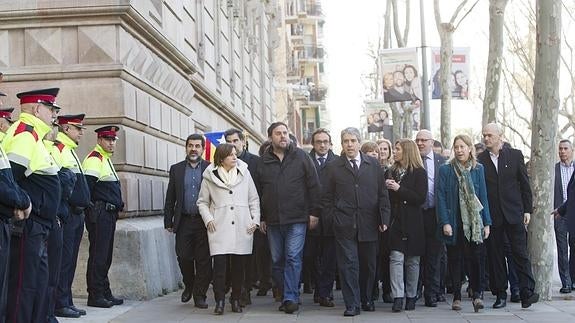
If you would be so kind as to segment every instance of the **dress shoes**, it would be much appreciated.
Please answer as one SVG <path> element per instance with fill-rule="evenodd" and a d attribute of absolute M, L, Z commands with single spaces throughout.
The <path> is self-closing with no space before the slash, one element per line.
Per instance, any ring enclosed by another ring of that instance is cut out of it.
<path fill-rule="evenodd" d="M 69 307 L 65 307 L 63 308 L 55 309 L 54 311 L 54 315 L 57 317 L 74 318 L 78 318 L 82 315 L 76 311 L 75 311 Z"/>
<path fill-rule="evenodd" d="M 515 293 L 512 293 L 510 297 L 510 301 L 513 303 L 517 303 L 521 302 L 521 298 L 518 292 L 513 292 Z"/>
<path fill-rule="evenodd" d="M 216 301 L 216 302 L 214 310 L 214 314 L 217 315 L 223 315 L 224 312 L 225 302 L 224 300 L 223 300 Z"/>
<path fill-rule="evenodd" d="M 473 304 L 474 312 L 480 312 L 478 311 L 484 308 L 484 306 L 482 300 L 479 298 L 477 298 L 473 300 Z"/>
<path fill-rule="evenodd" d="M 87 314 L 85 310 L 81 309 L 78 308 L 73 305 L 72 305 L 68 307 L 75 311 L 79 313 L 79 314 L 83 316 Z"/>
<path fill-rule="evenodd" d="M 327 298 L 320 297 L 319 301 L 319 305 L 323 307 L 334 307 L 335 304 L 334 303 L 332 300 L 326 297 Z"/>
<path fill-rule="evenodd" d="M 88 298 L 87 305 L 87 306 L 94 307 L 105 308 L 109 308 L 113 306 L 114 304 L 110 301 L 103 297 L 98 297 L 100 298 Z"/>
<path fill-rule="evenodd" d="M 361 305 L 361 309 L 364 311 L 368 312 L 372 312 L 376 310 L 375 309 L 374 302 L 368 302 L 366 303 Z"/>
<path fill-rule="evenodd" d="M 392 312 L 401 312 L 403 309 L 403 298 L 395 298 L 394 301 L 392 308 Z"/>
<path fill-rule="evenodd" d="M 415 306 L 417 299 L 415 298 L 411 298 L 407 297 L 406 299 L 405 310 L 408 311 L 415 310 Z"/>
<path fill-rule="evenodd" d="M 427 307 L 437 307 L 437 302 L 434 298 L 430 297 L 429 298 L 425 298 L 424 305 Z"/>
<path fill-rule="evenodd" d="M 496 309 L 498 309 L 506 307 L 506 297 L 500 297 L 498 296 L 495 302 L 492 307 Z"/>
<path fill-rule="evenodd" d="M 521 307 L 523 308 L 527 308 L 531 306 L 533 304 L 538 302 L 539 300 L 539 294 L 537 293 L 532 293 L 531 296 L 525 299 L 521 300 Z"/>
<path fill-rule="evenodd" d="M 105 295 L 105 299 L 106 299 L 111 302 L 112 302 L 113 305 L 121 305 L 125 302 L 123 301 L 125 300 L 117 298 L 112 295 L 113 294 L 107 294 L 109 295 Z"/>
<path fill-rule="evenodd" d="M 260 288 L 257 293 L 256 295 L 259 296 L 266 296 L 268 291 L 268 289 L 264 288 Z"/>
<path fill-rule="evenodd" d="M 299 306 L 298 303 L 290 300 L 288 300 L 283 303 L 284 308 L 284 312 L 287 314 L 291 314 L 299 310 Z"/>
<path fill-rule="evenodd" d="M 560 289 L 560 293 L 564 294 L 568 294 L 572 292 L 572 289 L 569 287 L 563 287 Z"/>
<path fill-rule="evenodd" d="M 192 293 L 190 289 L 187 288 L 186 287 L 182 293 L 181 297 L 181 301 L 182 303 L 186 303 L 190 301 L 192 297 Z"/>
<path fill-rule="evenodd" d="M 343 315 L 346 317 L 352 317 L 358 315 L 360 315 L 360 309 L 357 307 L 347 307 Z"/>
<path fill-rule="evenodd" d="M 194 306 L 201 309 L 207 309 L 208 307 L 208 305 L 205 298 L 204 297 L 200 297 L 198 298 L 194 297 Z"/>

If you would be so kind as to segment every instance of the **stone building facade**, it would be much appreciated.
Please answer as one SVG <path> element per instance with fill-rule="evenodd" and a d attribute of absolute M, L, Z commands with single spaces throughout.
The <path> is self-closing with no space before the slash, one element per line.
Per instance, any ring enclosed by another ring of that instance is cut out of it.
<path fill-rule="evenodd" d="M 80 1 L 73 0 L 41 1 L 0 1 L 0 70 L 5 74 L 0 90 L 8 94 L 3 104 L 17 106 L 16 92 L 47 87 L 61 87 L 57 102 L 62 108 L 61 114 L 86 113 L 88 129 L 80 144 L 79 155 L 83 156 L 95 143 L 94 129 L 104 124 L 116 124 L 122 126 L 113 160 L 122 183 L 125 209 L 117 225 L 114 260 L 111 272 L 112 287 L 118 295 L 134 299 L 152 298 L 178 288 L 180 279 L 173 246 L 173 236 L 163 229 L 162 213 L 169 167 L 184 158 L 184 143 L 187 136 L 195 132 L 221 131 L 233 126 L 244 130 L 249 135 L 253 153 L 265 138 L 265 130 L 274 117 L 271 59 L 277 25 L 277 2 L 269 0 L 102 0 Z M 87 248 L 84 242 L 75 284 L 77 294 L 85 294 L 85 268 Z"/>

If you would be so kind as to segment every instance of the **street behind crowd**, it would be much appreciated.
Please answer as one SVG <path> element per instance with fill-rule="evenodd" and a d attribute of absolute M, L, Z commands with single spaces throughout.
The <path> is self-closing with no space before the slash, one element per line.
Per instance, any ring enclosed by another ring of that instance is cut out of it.
<path fill-rule="evenodd" d="M 77 323 L 101 323 L 105 322 L 120 323 L 136 322 L 140 323 L 155 322 L 275 322 L 312 322 L 316 323 L 339 322 L 424 322 L 428 323 L 476 322 L 575 322 L 575 294 L 559 294 L 560 283 L 556 276 L 553 289 L 554 293 L 552 302 L 540 302 L 527 309 L 522 309 L 519 303 L 508 303 L 507 308 L 495 310 L 490 307 L 496 299 L 488 292 L 484 293 L 486 308 L 479 313 L 474 313 L 471 301 L 467 298 L 463 299 L 463 310 L 458 312 L 451 310 L 451 296 L 447 295 L 448 302 L 440 303 L 437 308 L 424 307 L 422 299 L 418 302 L 415 311 L 406 311 L 399 313 L 391 313 L 391 304 L 384 304 L 380 299 L 376 304 L 376 312 L 363 312 L 357 317 L 343 317 L 342 313 L 345 309 L 340 290 L 334 293 L 336 306 L 332 308 L 321 307 L 313 302 L 312 294 L 302 294 L 303 304 L 298 312 L 292 315 L 287 315 L 277 310 L 279 305 L 269 294 L 265 297 L 253 296 L 251 306 L 246 307 L 242 313 L 232 313 L 227 301 L 224 316 L 213 315 L 214 303 L 211 288 L 208 295 L 209 309 L 196 309 L 191 302 L 184 304 L 180 302 L 181 290 L 146 302 L 126 301 L 124 305 L 106 309 L 85 307 L 86 299 L 75 299 L 75 305 L 86 309 L 88 314 L 79 319 L 69 319 L 59 318 L 60 322 Z"/>

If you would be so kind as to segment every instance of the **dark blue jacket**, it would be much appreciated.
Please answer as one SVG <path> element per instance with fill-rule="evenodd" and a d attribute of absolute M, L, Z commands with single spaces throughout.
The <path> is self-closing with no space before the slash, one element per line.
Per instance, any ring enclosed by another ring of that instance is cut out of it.
<path fill-rule="evenodd" d="M 560 215 L 566 218 L 567 222 L 567 227 L 570 234 L 575 234 L 575 182 L 574 178 L 575 172 L 574 172 L 568 184 L 567 189 L 567 200 L 557 209 Z"/>
<path fill-rule="evenodd" d="M 436 190 L 436 211 L 438 219 L 438 237 L 447 244 L 452 245 L 456 243 L 458 238 L 460 218 L 459 188 L 457 176 L 453 167 L 451 164 L 444 164 L 439 169 L 438 184 Z M 484 168 L 479 162 L 477 166 L 470 171 L 474 187 L 475 193 L 483 206 L 481 213 L 484 226 L 491 226 L 492 223 L 490 215 L 485 181 Z M 443 225 L 450 224 L 453 232 L 453 236 L 447 236 L 443 234 Z"/>
<path fill-rule="evenodd" d="M 10 165 L 10 163 L 5 154 L 0 149 L 0 221 L 2 220 L 6 221 L 12 217 L 14 209 L 27 209 L 30 204 L 30 200 L 26 192 L 22 189 L 19 186 L 14 179 Z"/>

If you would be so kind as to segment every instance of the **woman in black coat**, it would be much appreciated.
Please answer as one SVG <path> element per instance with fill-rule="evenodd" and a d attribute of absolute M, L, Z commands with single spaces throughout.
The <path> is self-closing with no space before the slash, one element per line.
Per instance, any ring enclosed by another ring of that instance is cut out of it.
<path fill-rule="evenodd" d="M 395 144 L 394 163 L 386 173 L 386 185 L 389 191 L 392 218 L 389 230 L 390 258 L 390 268 L 392 292 L 394 298 L 393 311 L 398 312 L 402 311 L 404 295 L 406 297 L 405 310 L 413 310 L 415 306 L 419 273 L 420 256 L 425 254 L 425 237 L 421 207 L 427 197 L 427 176 L 417 145 L 411 139 L 400 139 Z M 405 268 L 405 281 L 404 278 L 404 266 Z"/>

